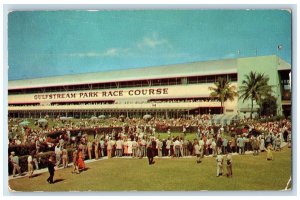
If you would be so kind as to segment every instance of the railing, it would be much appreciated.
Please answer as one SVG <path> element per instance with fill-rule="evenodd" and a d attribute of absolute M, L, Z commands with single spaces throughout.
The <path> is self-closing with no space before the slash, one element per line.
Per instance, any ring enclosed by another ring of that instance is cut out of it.
<path fill-rule="evenodd" d="M 120 103 L 110 104 L 97 104 L 69 105 L 50 105 L 28 106 L 9 106 L 8 109 L 10 111 L 18 111 L 23 110 L 21 111 L 32 110 L 72 110 L 72 109 L 76 110 L 80 109 L 91 110 L 105 110 L 110 109 L 114 110 L 121 109 L 191 109 L 201 107 L 220 107 L 220 102 L 166 102 L 160 103 L 156 102 L 152 102 L 138 103 L 130 102 L 132 103 L 124 103 L 118 104 Z"/>

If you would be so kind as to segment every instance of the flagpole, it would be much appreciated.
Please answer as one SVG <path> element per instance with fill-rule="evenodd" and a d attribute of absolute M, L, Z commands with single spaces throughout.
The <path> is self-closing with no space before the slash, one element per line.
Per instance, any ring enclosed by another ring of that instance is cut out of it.
<path fill-rule="evenodd" d="M 280 44 L 278 44 L 277 47 L 277 55 L 276 53 L 277 58 L 277 62 L 279 65 L 279 50 L 280 50 L 284 47 Z"/>

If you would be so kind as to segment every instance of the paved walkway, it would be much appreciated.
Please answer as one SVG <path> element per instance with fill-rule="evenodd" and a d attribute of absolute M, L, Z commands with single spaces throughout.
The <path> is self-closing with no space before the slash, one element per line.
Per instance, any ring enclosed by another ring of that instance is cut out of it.
<path fill-rule="evenodd" d="M 86 164 L 99 161 L 105 160 L 109 159 L 107 157 L 103 157 L 103 158 L 96 160 L 94 159 L 90 160 L 86 160 L 84 161 Z M 33 175 L 48 172 L 48 168 L 42 168 L 44 169 L 34 170 L 34 171 Z M 14 177 L 11 175 L 9 176 L 9 180 L 13 179 L 24 178 L 22 177 L 27 177 L 27 172 L 23 172 L 21 176 L 17 175 L 19 176 Z M 112 159 L 125 159 L 132 158 L 134 157 L 128 156 L 124 156 L 122 157 L 115 157 Z M 180 157 L 180 159 L 191 158 L 196 157 L 194 156 L 188 156 L 184 157 Z M 159 159 L 171 159 L 171 157 L 170 157 L 164 156 L 166 157 L 162 157 Z M 245 154 L 251 154 L 254 152 L 252 151 L 246 151 Z M 283 142 L 281 146 L 281 148 L 287 145 L 287 143 Z M 68 166 L 70 168 L 74 165 L 71 163 L 69 163 Z M 232 153 L 233 156 L 240 155 L 237 153 Z M 59 167 L 58 170 L 64 169 L 63 167 Z M 203 156 L 206 157 L 214 157 L 211 155 L 207 156 Z M 158 158 L 157 156 L 154 158 Z M 142 158 L 146 158 L 148 157 L 144 157 Z"/>

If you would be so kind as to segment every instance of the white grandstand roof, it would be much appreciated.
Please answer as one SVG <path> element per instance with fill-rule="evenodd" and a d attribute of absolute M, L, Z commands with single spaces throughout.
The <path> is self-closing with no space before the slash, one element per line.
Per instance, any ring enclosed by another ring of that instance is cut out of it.
<path fill-rule="evenodd" d="M 211 61 L 190 63 L 153 67 L 136 68 L 130 69 L 101 72 L 80 74 L 59 76 L 40 78 L 20 80 L 9 81 L 9 89 L 29 88 L 44 87 L 54 86 L 69 85 L 75 85 L 91 83 L 97 83 L 114 82 L 134 80 L 157 79 L 161 78 L 176 77 L 194 76 L 201 75 L 220 74 L 231 73 L 237 73 L 236 59 L 228 59 L 226 60 Z"/>
<path fill-rule="evenodd" d="M 279 57 L 278 58 L 278 70 L 290 70 L 291 69 L 291 65 L 285 61 L 283 60 Z"/>
<path fill-rule="evenodd" d="M 177 77 L 215 75 L 220 74 L 237 73 L 237 59 L 227 59 L 223 60 L 207 61 L 188 63 L 171 65 L 154 67 L 135 68 L 131 69 L 89 73 L 59 76 L 47 77 L 31 79 L 17 80 L 13 80 L 8 82 L 8 89 L 34 88 L 43 87 L 75 85 L 96 83 L 115 82 L 127 81 L 134 80 L 144 80 L 166 78 L 173 78 Z M 281 70 L 285 69 L 289 66 L 290 70 L 290 65 L 283 60 L 279 59 L 281 64 L 280 66 Z"/>

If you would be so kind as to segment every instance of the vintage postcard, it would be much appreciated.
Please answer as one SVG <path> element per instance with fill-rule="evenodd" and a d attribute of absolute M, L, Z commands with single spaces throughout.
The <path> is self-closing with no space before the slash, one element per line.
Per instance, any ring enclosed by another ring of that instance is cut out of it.
<path fill-rule="evenodd" d="M 291 65 L 292 43 L 291 10 L 270 9 L 262 10 L 216 10 L 206 9 L 180 10 L 103 10 L 13 11 L 8 14 L 8 149 L 8 184 L 10 192 L 32 192 L 37 191 L 54 192 L 161 191 L 289 191 L 293 190 L 292 156 L 293 144 L 291 116 Z"/>

